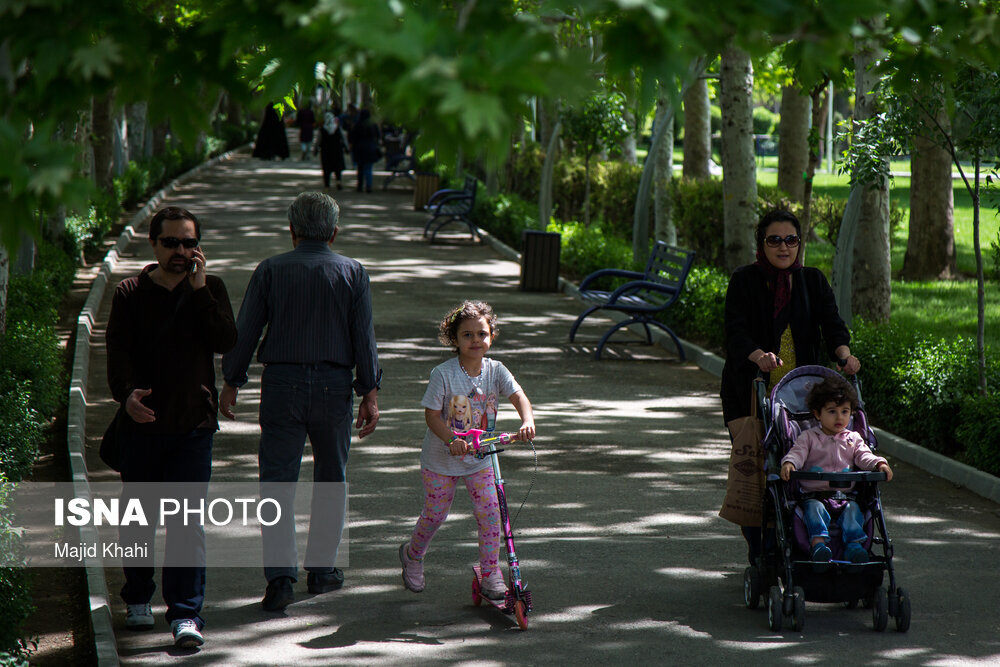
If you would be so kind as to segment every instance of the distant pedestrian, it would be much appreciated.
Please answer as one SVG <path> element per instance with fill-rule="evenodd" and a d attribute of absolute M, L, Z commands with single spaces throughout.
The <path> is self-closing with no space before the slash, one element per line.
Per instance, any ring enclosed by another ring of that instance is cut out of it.
<path fill-rule="evenodd" d="M 501 362 L 485 357 L 498 333 L 497 318 L 488 303 L 466 301 L 451 311 L 439 324 L 439 340 L 453 349 L 457 356 L 435 367 L 422 400 L 427 426 L 420 458 L 425 496 L 424 507 L 410 539 L 399 547 L 403 584 L 408 589 L 419 594 L 424 588 L 423 559 L 431 540 L 448 515 L 458 482 L 463 482 L 471 496 L 479 533 L 479 557 L 482 576 L 482 593 L 492 599 L 503 599 L 506 588 L 499 566 L 501 532 L 499 508 L 490 459 L 477 459 L 470 455 L 471 446 L 451 430 L 457 426 L 478 428 L 491 433 L 495 427 L 499 395 L 508 398 L 521 417 L 518 440 L 532 440 L 535 434 L 532 406 L 524 392 L 507 368 Z"/>
<path fill-rule="evenodd" d="M 382 155 L 379 147 L 380 137 L 378 126 L 372 121 L 370 110 L 362 109 L 355 124 L 349 134 L 353 159 L 357 168 L 358 178 L 357 191 L 373 192 L 373 166 Z"/>
<path fill-rule="evenodd" d="M 316 118 L 314 113 L 311 108 L 311 102 L 305 101 L 296 118 L 296 124 L 299 128 L 300 132 L 301 156 L 300 161 L 307 160 L 311 151 L 314 138 L 314 131 L 316 124 Z"/>
<path fill-rule="evenodd" d="M 262 124 L 257 136 L 252 154 L 253 157 L 268 160 L 278 158 L 287 160 L 290 154 L 285 126 L 274 106 L 273 102 L 269 102 L 265 109 Z"/>
<path fill-rule="evenodd" d="M 345 576 L 335 565 L 345 519 L 345 486 L 353 407 L 352 388 L 361 398 L 355 425 L 360 439 L 374 432 L 379 418 L 377 395 L 380 378 L 368 273 L 359 262 L 336 253 L 330 247 L 338 232 L 339 207 L 332 198 L 319 192 L 300 193 L 288 209 L 292 251 L 262 260 L 251 277 L 238 315 L 238 344 L 222 361 L 225 384 L 220 397 L 221 414 L 231 419 L 239 387 L 246 383 L 248 365 L 266 327 L 256 358 L 264 365 L 260 396 L 259 476 L 261 484 L 281 494 L 280 506 L 291 508 L 306 438 L 311 442 L 314 460 L 312 512 L 305 563 L 308 591 L 317 595 L 341 588 Z M 268 611 L 281 611 L 295 600 L 292 585 L 298 578 L 294 515 L 284 510 L 276 526 L 262 526 L 266 591 L 261 605 Z"/>
<path fill-rule="evenodd" d="M 342 173 L 345 168 L 344 154 L 348 144 L 345 133 L 340 125 L 337 110 L 335 109 L 324 113 L 324 119 L 323 124 L 320 128 L 318 150 L 320 154 L 324 186 L 329 191 L 331 184 L 331 174 L 335 176 L 337 190 L 342 189 Z"/>
<path fill-rule="evenodd" d="M 201 225 L 193 214 L 181 208 L 168 207 L 156 212 L 150 223 L 149 238 L 157 263 L 146 266 L 138 275 L 123 280 L 116 288 L 106 331 L 108 382 L 114 399 L 125 408 L 119 419 L 120 467 L 124 498 L 138 497 L 146 482 L 188 483 L 185 488 L 206 491 L 211 474 L 213 436 L 218 428 L 214 354 L 228 352 L 236 342 L 236 329 L 229 297 L 222 279 L 206 273 L 206 255 L 200 247 Z M 167 522 L 165 558 L 196 563 L 195 567 L 163 566 L 162 593 L 176 646 L 188 648 L 203 644 L 201 611 L 205 595 L 205 538 L 202 524 Z M 150 603 L 155 588 L 152 558 L 125 561 L 122 597 L 127 606 L 125 626 L 133 630 L 149 629 L 155 625 Z M 121 526 L 120 544 L 153 544 L 157 523 L 146 526 Z"/>

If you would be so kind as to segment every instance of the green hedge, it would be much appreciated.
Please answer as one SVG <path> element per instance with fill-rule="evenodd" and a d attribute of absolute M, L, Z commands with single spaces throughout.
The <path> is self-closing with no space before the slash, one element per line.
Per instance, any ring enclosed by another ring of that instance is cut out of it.
<path fill-rule="evenodd" d="M 0 665 L 16 665 L 23 664 L 21 658 L 34 649 L 33 643 L 21 638 L 20 627 L 24 619 L 34 610 L 29 592 L 28 570 L 23 567 L 0 567 Z M 8 506 L 14 486 L 0 472 L 0 561 L 5 565 L 24 562 L 19 534 L 12 524 L 13 518 Z"/>
<path fill-rule="evenodd" d="M 890 324 L 872 324 L 860 320 L 855 322 L 852 333 L 852 350 L 860 360 L 863 397 L 873 422 L 890 431 L 946 455 L 969 463 L 994 474 L 1000 473 L 997 463 L 997 444 L 1000 440 L 1000 410 L 996 410 L 1000 380 L 1000 360 L 987 352 L 987 377 L 993 393 L 985 398 L 978 395 L 978 374 L 974 340 L 962 337 L 951 340 L 934 340 Z"/>

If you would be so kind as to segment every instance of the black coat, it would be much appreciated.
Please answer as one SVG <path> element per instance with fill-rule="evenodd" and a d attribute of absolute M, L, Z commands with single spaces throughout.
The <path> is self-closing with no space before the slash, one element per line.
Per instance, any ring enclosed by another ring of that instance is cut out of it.
<path fill-rule="evenodd" d="M 320 150 L 322 169 L 324 173 L 341 173 L 345 168 L 344 152 L 346 148 L 343 131 L 339 127 L 332 133 L 328 133 L 321 125 L 320 132 Z"/>
<path fill-rule="evenodd" d="M 724 417 L 726 422 L 749 414 L 753 381 L 758 371 L 758 366 L 747 359 L 758 347 L 766 352 L 778 353 L 783 326 L 775 324 L 773 316 L 773 292 L 764 271 L 756 265 L 747 265 L 736 270 L 731 277 L 727 291 L 725 310 L 726 359 L 723 371 L 721 389 Z M 792 272 L 792 288 L 788 322 L 793 336 L 797 366 L 824 363 L 820 349 L 825 345 L 828 358 L 833 362 L 837 346 L 850 344 L 850 334 L 838 311 L 833 291 L 823 273 L 814 267 L 803 267 Z"/>
<path fill-rule="evenodd" d="M 251 155 L 258 158 L 267 159 L 279 158 L 284 159 L 289 157 L 289 148 L 284 124 L 273 107 L 270 103 L 265 109 L 264 117 Z"/>

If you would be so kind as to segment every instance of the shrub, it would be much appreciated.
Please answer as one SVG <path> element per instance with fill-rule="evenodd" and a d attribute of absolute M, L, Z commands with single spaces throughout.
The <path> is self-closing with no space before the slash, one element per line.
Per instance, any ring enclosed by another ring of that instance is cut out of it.
<path fill-rule="evenodd" d="M 779 116 L 765 107 L 754 107 L 752 114 L 753 133 L 757 135 L 773 135 Z"/>
<path fill-rule="evenodd" d="M 814 196 L 811 209 L 811 225 L 817 234 L 827 239 L 832 245 L 836 245 L 847 204 L 847 199 L 835 199 L 825 195 Z M 895 232 L 900 229 L 906 220 L 906 210 L 898 204 L 896 200 L 890 200 L 890 213 L 889 217 L 890 231 L 890 240 Z"/>
<path fill-rule="evenodd" d="M 0 476 L 16 482 L 27 476 L 37 456 L 43 435 L 43 426 L 40 414 L 31 405 L 31 382 L 19 380 L 9 371 L 1 371 L 0 376 Z"/>
<path fill-rule="evenodd" d="M 890 324 L 878 325 L 856 320 L 852 335 L 852 350 L 862 363 L 860 375 L 863 382 L 863 395 L 868 411 L 876 422 L 884 428 L 946 455 L 956 456 L 973 443 L 959 436 L 955 420 L 965 402 L 978 390 L 978 376 L 974 341 L 960 337 L 950 341 L 928 339 Z M 988 384 L 995 387 L 1000 379 L 1000 364 L 995 358 L 987 358 Z"/>
<path fill-rule="evenodd" d="M 12 526 L 13 518 L 8 508 L 14 486 L 0 474 L 0 561 L 4 566 L 0 568 L 0 659 L 9 664 L 20 664 L 19 660 L 3 657 L 2 651 L 18 658 L 27 656 L 31 649 L 32 642 L 26 641 L 20 637 L 22 624 L 33 610 L 29 592 L 28 569 L 19 566 L 23 563 L 19 531 Z"/>
<path fill-rule="evenodd" d="M 526 201 L 515 195 L 501 194 L 494 197 L 478 197 L 473 214 L 473 219 L 501 241 L 514 248 L 520 248 L 522 235 L 524 230 L 537 228 L 537 221 L 538 213 L 537 206 Z"/>
<path fill-rule="evenodd" d="M 723 198 L 722 183 L 720 179 L 713 178 L 704 181 L 691 179 L 673 179 L 672 184 L 672 193 L 674 201 L 674 220 L 680 245 L 695 251 L 700 261 L 715 266 L 722 266 L 724 262 L 724 249 L 721 241 L 723 233 Z"/>
<path fill-rule="evenodd" d="M 579 222 L 553 222 L 548 227 L 547 231 L 561 233 L 561 253 L 560 260 L 561 272 L 569 279 L 578 281 L 594 271 L 605 268 L 622 268 L 632 270 L 642 270 L 644 263 L 640 264 L 633 261 L 631 243 L 623 239 L 612 236 L 605 233 L 600 222 L 594 223 L 588 227 Z"/>
<path fill-rule="evenodd" d="M 515 194 L 528 201 L 537 201 L 539 196 L 539 188 L 545 156 L 543 148 L 535 142 L 526 142 L 511 153 L 507 167 L 507 189 L 510 193 Z"/>
<path fill-rule="evenodd" d="M 604 228 L 614 235 L 630 240 L 632 233 L 635 207 L 642 171 L 642 165 L 633 165 L 617 161 L 602 163 L 598 168 L 592 195 L 592 206 L 596 216 L 603 220 L 605 224 Z M 652 196 L 647 206 L 652 207 Z"/>
<path fill-rule="evenodd" d="M 977 395 L 963 397 L 960 402 L 955 433 L 956 439 L 964 445 L 964 451 L 961 459 L 968 464 L 993 475 L 1000 476 L 1000 409 L 1000 393 L 984 397 Z"/>
<path fill-rule="evenodd" d="M 148 167 L 133 161 L 129 161 L 124 173 L 113 180 L 115 193 L 122 206 L 126 209 L 134 208 L 149 189 L 151 185 L 150 173 Z"/>
<path fill-rule="evenodd" d="M 665 312 L 664 320 L 681 337 L 702 343 L 717 350 L 724 348 L 724 328 L 722 324 L 724 320 L 725 298 L 728 285 L 728 276 L 722 269 L 699 262 L 693 266 L 686 279 L 684 289 L 677 302 Z"/>
<path fill-rule="evenodd" d="M 566 221 L 579 219 L 582 215 L 582 206 L 584 202 L 586 174 L 584 162 L 580 157 L 570 157 L 572 158 L 557 161 L 554 167 L 553 180 L 553 214 L 561 220 Z"/>

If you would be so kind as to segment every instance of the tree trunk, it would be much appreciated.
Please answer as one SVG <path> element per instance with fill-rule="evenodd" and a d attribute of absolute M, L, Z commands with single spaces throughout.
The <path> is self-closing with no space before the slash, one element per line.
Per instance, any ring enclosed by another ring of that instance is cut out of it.
<path fill-rule="evenodd" d="M 20 275 L 26 275 L 31 273 L 35 269 L 36 253 L 37 247 L 34 238 L 26 231 L 22 231 L 20 235 L 20 243 L 15 258 L 13 269 L 14 273 Z"/>
<path fill-rule="evenodd" d="M 585 226 L 589 227 L 590 223 L 590 193 L 591 189 L 590 176 L 590 165 L 591 155 L 587 154 L 585 158 L 585 189 L 583 205 L 583 221 Z"/>
<path fill-rule="evenodd" d="M 552 183 L 554 166 L 558 149 L 558 141 L 562 122 L 557 120 L 552 130 L 548 143 L 543 164 L 539 188 L 539 219 L 538 229 L 543 230 L 547 229 L 551 216 L 553 205 L 552 201 L 553 193 Z"/>
<path fill-rule="evenodd" d="M 886 322 L 890 316 L 891 281 L 888 180 L 884 178 L 881 183 L 864 185 L 861 197 L 860 213 L 853 255 L 852 278 L 852 305 L 854 314 L 872 322 Z M 876 112 L 876 95 L 872 92 L 878 81 L 877 75 L 868 69 L 882 55 L 872 43 L 858 42 L 854 57 L 855 73 L 855 101 L 854 119 L 863 120 L 873 117 Z"/>
<path fill-rule="evenodd" d="M 664 135 L 651 150 L 655 150 L 654 177 L 654 239 L 673 245 L 677 244 L 676 229 L 672 219 L 673 205 L 670 188 L 672 177 L 672 162 L 674 142 L 674 113 L 668 99 L 660 98 L 657 103 L 657 109 L 654 132 L 664 131 Z"/>
<path fill-rule="evenodd" d="M 128 154 L 127 159 L 130 161 L 138 161 L 143 159 L 145 146 L 146 145 L 145 136 L 148 130 L 147 113 L 147 102 L 139 102 L 128 106 L 126 114 L 128 126 Z"/>
<path fill-rule="evenodd" d="M 558 103 L 554 101 L 551 102 L 544 99 L 539 99 L 537 103 L 536 132 L 536 138 L 539 143 L 544 145 L 549 143 L 555 125 L 558 121 Z"/>
<path fill-rule="evenodd" d="M 124 173 L 128 163 L 130 150 L 128 139 L 128 123 L 126 111 L 122 108 L 114 111 L 112 128 L 113 138 L 113 149 L 112 172 L 115 177 L 119 177 Z"/>
<path fill-rule="evenodd" d="M 830 103 L 827 80 L 815 87 L 810 94 L 812 122 L 809 134 L 808 147 L 809 152 L 803 187 L 802 213 L 799 217 L 803 236 L 799 258 L 801 262 L 805 265 L 808 243 L 820 240 L 812 225 L 811 214 L 812 194 L 815 174 L 821 161 L 826 114 Z"/>
<path fill-rule="evenodd" d="M 810 112 L 811 100 L 796 86 L 784 86 L 782 92 L 778 145 L 778 165 L 777 186 L 796 202 L 804 203 L 804 186 L 809 157 L 809 148 Z"/>
<path fill-rule="evenodd" d="M 622 142 L 622 161 L 631 165 L 635 165 L 638 163 L 637 152 L 637 136 L 640 130 L 637 126 L 636 117 L 631 108 L 626 107 L 624 111 L 623 116 L 625 123 L 628 128 L 628 132 Z"/>
<path fill-rule="evenodd" d="M 94 156 L 94 182 L 99 190 L 109 193 L 113 191 L 113 163 L 114 141 L 113 114 L 113 90 L 101 96 L 93 98 L 92 106 L 91 139 Z"/>
<path fill-rule="evenodd" d="M 9 255 L 5 246 L 0 243 L 0 341 L 4 338 L 6 327 L 7 300 L 9 281 Z"/>
<path fill-rule="evenodd" d="M 985 286 L 983 262 L 980 239 L 981 217 L 980 219 L 981 202 L 980 195 L 981 155 L 977 152 L 974 158 L 974 186 L 972 194 L 973 206 L 973 229 L 974 251 L 976 263 L 977 291 L 977 335 L 976 339 L 977 363 L 980 396 L 984 397 L 988 396 L 988 382 L 986 372 L 985 343 Z"/>
<path fill-rule="evenodd" d="M 721 62 L 720 91 L 722 118 L 722 147 L 724 234 L 724 253 L 727 271 L 731 271 L 754 260 L 755 252 L 754 230 L 756 225 L 757 188 L 752 126 L 752 102 L 753 72 L 749 54 L 735 47 L 729 47 L 723 52 Z"/>
<path fill-rule="evenodd" d="M 710 179 L 711 143 L 710 108 L 708 87 L 705 79 L 699 77 L 691 86 L 683 97 L 684 112 L 683 177 L 701 180 Z"/>
<path fill-rule="evenodd" d="M 164 121 L 153 128 L 152 155 L 156 156 L 160 156 L 165 153 L 167 145 L 167 139 L 169 132 L 169 121 Z"/>
<path fill-rule="evenodd" d="M 954 239 L 954 207 L 951 153 L 928 137 L 939 133 L 930 119 L 925 119 L 926 136 L 914 136 L 911 160 L 911 175 L 909 233 L 901 277 L 907 280 L 940 280 L 954 277 L 956 270 L 956 261 Z M 947 130 L 950 122 L 942 109 L 937 120 Z"/>

